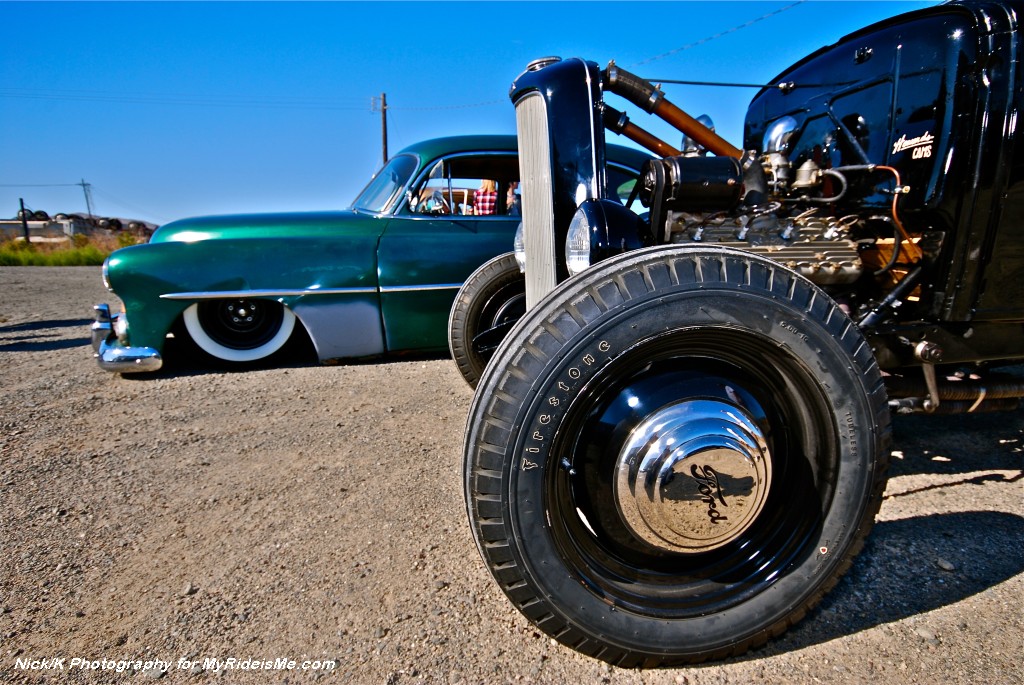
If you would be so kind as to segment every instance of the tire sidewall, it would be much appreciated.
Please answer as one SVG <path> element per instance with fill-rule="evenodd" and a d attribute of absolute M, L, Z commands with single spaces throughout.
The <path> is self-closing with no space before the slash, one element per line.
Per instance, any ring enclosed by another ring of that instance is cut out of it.
<path fill-rule="evenodd" d="M 449 349 L 463 377 L 474 388 L 482 374 L 486 364 L 473 349 L 472 340 L 479 333 L 481 316 L 484 308 L 495 294 L 523 278 L 513 253 L 505 253 L 490 260 L 473 272 L 457 293 L 449 318 L 448 329 Z"/>

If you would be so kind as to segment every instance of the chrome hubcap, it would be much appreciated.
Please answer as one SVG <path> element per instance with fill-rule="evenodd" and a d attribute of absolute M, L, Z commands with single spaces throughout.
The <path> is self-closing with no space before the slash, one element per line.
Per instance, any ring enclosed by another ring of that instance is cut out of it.
<path fill-rule="evenodd" d="M 721 547 L 741 536 L 756 519 L 764 506 L 771 483 L 771 463 L 765 435 L 742 406 L 715 399 L 692 399 L 670 404 L 655 411 L 632 430 L 617 458 L 614 488 L 614 495 L 619 514 L 629 530 L 645 542 L 664 551 L 678 553 L 701 553 Z"/>
<path fill-rule="evenodd" d="M 237 324 L 246 323 L 250 323 L 254 320 L 256 307 L 255 304 L 240 302 L 238 305 L 230 304 L 226 307 L 233 322 Z"/>

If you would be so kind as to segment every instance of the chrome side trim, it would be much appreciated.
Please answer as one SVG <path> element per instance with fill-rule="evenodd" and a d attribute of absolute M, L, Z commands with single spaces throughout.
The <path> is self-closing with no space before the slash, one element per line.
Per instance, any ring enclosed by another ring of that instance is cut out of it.
<path fill-rule="evenodd" d="M 461 288 L 461 283 L 453 284 L 422 285 L 416 286 L 384 286 L 380 288 L 380 292 L 384 293 L 401 292 L 426 291 L 449 290 L 457 290 Z"/>
<path fill-rule="evenodd" d="M 160 299 L 179 300 L 223 299 L 228 298 L 255 297 L 295 297 L 313 295 L 366 294 L 377 293 L 377 287 L 364 287 L 362 288 L 333 288 L 279 289 L 253 289 L 230 291 L 202 291 L 171 293 L 160 295 Z"/>
<path fill-rule="evenodd" d="M 462 283 L 449 283 L 407 286 L 387 286 L 379 288 L 371 287 L 358 288 L 288 289 L 259 289 L 228 291 L 202 291 L 169 293 L 161 295 L 160 299 L 177 300 L 189 300 L 218 299 L 252 297 L 276 298 L 281 297 L 298 297 L 322 295 L 342 295 L 421 291 L 450 290 L 457 290 L 461 287 Z"/>

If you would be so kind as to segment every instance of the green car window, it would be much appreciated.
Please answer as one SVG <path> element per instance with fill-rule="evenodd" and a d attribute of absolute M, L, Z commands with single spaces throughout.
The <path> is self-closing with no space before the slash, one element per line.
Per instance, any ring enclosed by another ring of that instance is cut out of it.
<path fill-rule="evenodd" d="M 492 216 L 513 215 L 518 212 L 518 156 L 513 152 L 490 152 L 481 154 L 459 153 L 438 161 L 409 194 L 407 205 L 401 211 L 408 214 L 431 215 Z"/>
<path fill-rule="evenodd" d="M 609 193 L 622 204 L 626 205 L 637 181 L 637 175 L 635 171 L 609 163 L 607 167 L 607 180 Z M 634 202 L 631 208 L 635 213 L 640 213 L 646 211 L 639 203 Z"/>
<path fill-rule="evenodd" d="M 385 211 L 399 195 L 417 168 L 417 159 L 411 155 L 398 155 L 390 160 L 373 178 L 364 190 L 360 193 L 352 204 L 352 208 L 377 213 Z"/>

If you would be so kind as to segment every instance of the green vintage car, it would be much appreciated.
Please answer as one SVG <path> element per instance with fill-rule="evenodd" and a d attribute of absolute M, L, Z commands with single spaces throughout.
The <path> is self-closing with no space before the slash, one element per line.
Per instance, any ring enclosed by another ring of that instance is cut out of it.
<path fill-rule="evenodd" d="M 519 218 L 517 137 L 492 135 L 439 138 L 407 147 L 388 161 L 346 211 L 185 218 L 157 229 L 149 243 L 117 250 L 103 267 L 104 284 L 124 302 L 124 312 L 114 314 L 106 303 L 95 306 L 92 340 L 100 368 L 121 373 L 157 370 L 162 367 L 168 335 L 188 338 L 186 348 L 226 365 L 265 362 L 296 335 L 307 335 L 320 361 L 374 357 L 401 352 L 435 353 L 448 350 L 448 319 L 454 296 L 468 276 L 483 263 L 511 249 Z M 609 186 L 628 189 L 648 155 L 633 149 L 609 146 Z"/>

